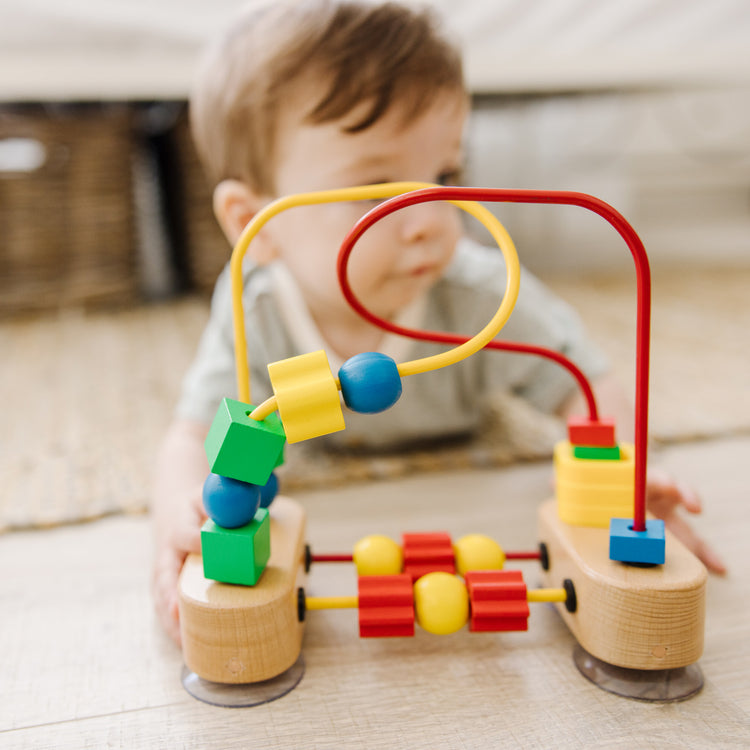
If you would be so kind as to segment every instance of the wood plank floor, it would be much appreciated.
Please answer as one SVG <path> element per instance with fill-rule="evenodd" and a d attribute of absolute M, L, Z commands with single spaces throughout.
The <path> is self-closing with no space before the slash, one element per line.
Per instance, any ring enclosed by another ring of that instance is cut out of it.
<path fill-rule="evenodd" d="M 303 649 L 307 670 L 300 686 L 279 701 L 253 709 L 226 710 L 195 701 L 180 686 L 181 654 L 156 628 L 149 595 L 150 531 L 147 517 L 119 517 L 51 530 L 0 536 L 0 643 L 4 644 L 0 680 L 0 747 L 7 748 L 311 748 L 626 748 L 744 748 L 750 741 L 750 579 L 747 574 L 747 533 L 750 517 L 744 468 L 750 448 L 750 437 L 735 437 L 669 447 L 658 460 L 702 491 L 706 507 L 698 526 L 726 557 L 731 575 L 708 580 L 706 646 L 700 663 L 706 680 L 702 693 L 684 704 L 652 705 L 618 698 L 597 688 L 579 675 L 570 659 L 573 640 L 555 611 L 547 605 L 534 606 L 528 633 L 431 635 L 421 632 L 413 639 L 360 641 L 357 636 L 356 616 L 348 611 L 309 613 Z M 309 513 L 308 538 L 317 551 L 343 551 L 365 534 L 444 528 L 455 535 L 472 531 L 488 532 L 510 549 L 536 545 L 535 508 L 549 493 L 550 466 L 536 464 L 499 469 L 437 474 L 300 495 Z M 352 593 L 355 580 L 349 567 L 320 564 L 311 573 L 307 591 L 316 594 Z M 530 586 L 535 584 L 535 565 L 523 562 Z"/>

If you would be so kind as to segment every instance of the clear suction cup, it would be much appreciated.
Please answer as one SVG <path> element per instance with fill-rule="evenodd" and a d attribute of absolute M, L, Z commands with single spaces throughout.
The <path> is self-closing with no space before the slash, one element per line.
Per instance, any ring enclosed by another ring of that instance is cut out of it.
<path fill-rule="evenodd" d="M 189 694 L 200 701 L 217 706 L 233 708 L 251 707 L 271 702 L 284 696 L 296 687 L 303 677 L 305 669 L 302 654 L 288 670 L 277 676 L 261 682 L 241 684 L 226 684 L 211 682 L 202 678 L 184 666 L 181 677 L 182 683 Z"/>
<path fill-rule="evenodd" d="M 629 669 L 608 664 L 591 655 L 579 645 L 574 648 L 573 660 L 580 672 L 589 680 L 604 690 L 620 696 L 647 702 L 665 703 L 685 700 L 697 694 L 702 688 L 704 683 L 702 671 L 696 663 L 685 667 L 660 670 L 645 670 Z"/>

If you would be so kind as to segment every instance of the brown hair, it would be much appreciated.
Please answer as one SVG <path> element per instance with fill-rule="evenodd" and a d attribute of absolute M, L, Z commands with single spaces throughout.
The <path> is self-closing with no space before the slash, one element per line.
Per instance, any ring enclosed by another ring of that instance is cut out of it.
<path fill-rule="evenodd" d="M 192 132 L 209 179 L 215 184 L 226 178 L 241 179 L 262 195 L 274 193 L 273 161 L 280 106 L 292 100 L 299 84 L 309 79 L 322 81 L 326 87 L 320 100 L 304 118 L 308 123 L 319 124 L 340 120 L 361 104 L 369 105 L 363 117 L 343 130 L 352 133 L 370 128 L 395 102 L 404 107 L 405 120 L 424 108 L 436 94 L 446 90 L 464 91 L 460 53 L 439 32 L 435 19 L 429 11 L 411 9 L 393 2 L 378 4 L 355 0 L 298 0 L 294 2 L 273 2 L 248 10 L 221 40 L 210 50 L 198 74 L 190 104 Z"/>

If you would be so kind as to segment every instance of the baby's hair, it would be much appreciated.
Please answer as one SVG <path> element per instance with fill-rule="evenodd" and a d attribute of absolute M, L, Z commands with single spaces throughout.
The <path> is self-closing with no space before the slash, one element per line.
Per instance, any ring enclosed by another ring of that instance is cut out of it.
<path fill-rule="evenodd" d="M 429 105 L 436 95 L 447 90 L 464 91 L 461 58 L 456 48 L 441 35 L 435 18 L 427 9 L 411 9 L 393 2 L 376 4 L 362 0 L 300 0 L 255 4 L 236 21 L 227 34 L 210 49 L 198 74 L 190 104 L 191 127 L 197 148 L 211 184 L 233 178 L 245 182 L 260 194 L 274 195 L 273 165 L 276 132 L 282 107 L 293 102 L 303 84 L 321 85 L 322 96 L 303 120 L 313 125 L 341 120 L 359 106 L 366 106 L 363 116 L 343 129 L 353 134 L 373 126 L 396 102 L 403 108 L 404 122 Z"/>

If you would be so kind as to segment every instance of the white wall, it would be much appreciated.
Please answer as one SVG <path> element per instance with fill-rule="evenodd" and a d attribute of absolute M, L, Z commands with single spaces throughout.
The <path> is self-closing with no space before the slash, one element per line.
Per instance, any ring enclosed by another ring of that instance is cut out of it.
<path fill-rule="evenodd" d="M 613 205 L 638 230 L 654 266 L 668 264 L 705 265 L 711 263 L 750 265 L 750 89 L 679 90 L 538 97 L 478 104 L 468 136 L 468 183 L 498 187 L 574 190 L 591 193 Z M 518 245 L 524 261 L 532 269 L 551 271 L 604 270 L 632 265 L 628 251 L 612 228 L 603 220 L 577 207 L 519 206 L 495 207 Z"/>
<path fill-rule="evenodd" d="M 475 92 L 589 90 L 593 88 L 750 82 L 750 2 L 746 0 L 463 0 L 401 0 L 411 5 L 433 5 L 444 20 L 445 29 L 464 49 L 468 85 Z M 226 26 L 240 7 L 260 0 L 21 0 L 0 0 L 0 100 L 163 98 L 183 98 L 189 90 L 196 59 L 206 40 Z"/>

